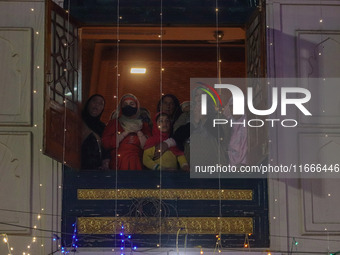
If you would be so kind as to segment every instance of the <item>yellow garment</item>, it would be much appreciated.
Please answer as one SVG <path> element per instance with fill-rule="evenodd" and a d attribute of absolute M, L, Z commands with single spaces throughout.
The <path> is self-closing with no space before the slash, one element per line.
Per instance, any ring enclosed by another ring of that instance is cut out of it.
<path fill-rule="evenodd" d="M 177 164 L 177 160 L 180 166 L 181 167 L 182 167 L 187 164 L 187 163 L 186 159 L 184 155 L 177 156 L 173 154 L 174 153 L 169 150 L 167 150 L 161 157 L 156 160 L 153 160 L 154 155 L 155 151 L 155 146 L 144 150 L 143 159 L 143 164 L 148 168 L 152 170 L 156 170 L 156 167 L 158 170 L 161 166 L 162 169 L 176 169 L 178 168 Z"/>

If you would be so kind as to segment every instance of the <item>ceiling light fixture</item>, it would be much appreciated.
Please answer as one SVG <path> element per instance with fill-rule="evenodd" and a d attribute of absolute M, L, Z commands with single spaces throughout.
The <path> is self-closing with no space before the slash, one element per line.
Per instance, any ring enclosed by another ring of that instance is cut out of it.
<path fill-rule="evenodd" d="M 133 74 L 145 74 L 146 72 L 146 68 L 131 68 L 130 73 Z"/>

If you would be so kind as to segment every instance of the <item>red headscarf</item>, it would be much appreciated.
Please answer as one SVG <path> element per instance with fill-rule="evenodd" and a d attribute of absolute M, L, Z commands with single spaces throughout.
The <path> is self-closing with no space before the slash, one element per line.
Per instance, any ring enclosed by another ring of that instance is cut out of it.
<path fill-rule="evenodd" d="M 157 124 L 157 120 L 159 116 L 160 115 L 164 115 L 169 117 L 168 114 L 161 112 L 160 112 L 156 114 L 154 119 L 153 122 L 153 126 L 152 135 L 146 142 L 144 148 L 144 150 L 155 146 L 159 144 L 169 138 L 171 132 L 171 128 L 168 133 L 162 132 L 160 131 Z M 170 147 L 169 150 L 172 152 L 177 156 L 184 155 L 184 153 L 175 146 L 174 147 Z"/>

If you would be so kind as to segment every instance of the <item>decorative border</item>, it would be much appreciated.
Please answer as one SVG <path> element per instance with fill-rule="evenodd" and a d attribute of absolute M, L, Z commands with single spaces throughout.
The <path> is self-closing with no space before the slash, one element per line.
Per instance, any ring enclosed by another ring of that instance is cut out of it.
<path fill-rule="evenodd" d="M 178 217 L 180 218 L 173 217 L 169 217 L 165 218 L 162 218 L 161 234 L 176 234 L 178 230 L 182 228 L 189 234 L 214 234 L 218 233 L 225 234 L 248 234 L 253 233 L 253 219 L 249 217 Z M 130 234 L 159 234 L 160 230 L 159 226 L 160 218 L 158 217 L 99 217 L 80 217 L 77 219 L 78 233 L 81 234 L 110 234 L 119 233 L 123 224 L 124 226 L 124 232 Z"/>
<path fill-rule="evenodd" d="M 143 198 L 159 198 L 161 191 L 162 199 L 168 200 L 170 199 L 193 200 L 244 200 L 249 201 L 253 200 L 253 190 L 232 190 L 226 189 L 220 191 L 216 189 L 161 189 L 163 190 L 155 189 L 118 189 L 116 194 L 116 189 L 77 189 L 77 199 L 80 200 L 127 200 Z"/>

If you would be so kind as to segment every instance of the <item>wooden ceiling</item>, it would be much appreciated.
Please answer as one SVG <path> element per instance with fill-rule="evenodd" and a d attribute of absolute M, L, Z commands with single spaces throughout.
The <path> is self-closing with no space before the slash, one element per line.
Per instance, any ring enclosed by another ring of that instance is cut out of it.
<path fill-rule="evenodd" d="M 184 45 L 196 41 L 196 43 L 202 43 L 202 42 L 215 45 L 218 39 L 220 45 L 234 43 L 240 44 L 244 42 L 245 36 L 245 30 L 240 27 L 221 27 L 217 29 L 216 27 L 167 27 L 162 29 L 153 27 L 120 27 L 118 32 L 116 27 L 83 27 L 81 30 L 81 39 L 90 40 L 117 40 L 117 34 L 119 34 L 119 38 L 122 42 L 127 41 L 133 41 L 137 42 L 146 41 L 158 43 L 162 37 L 163 43 L 172 42 L 180 42 Z"/>

